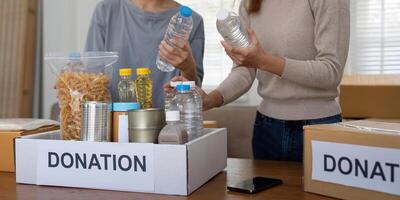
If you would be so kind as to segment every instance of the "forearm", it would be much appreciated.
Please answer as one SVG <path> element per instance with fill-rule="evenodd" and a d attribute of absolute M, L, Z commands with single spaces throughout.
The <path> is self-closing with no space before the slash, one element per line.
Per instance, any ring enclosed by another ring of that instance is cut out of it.
<path fill-rule="evenodd" d="M 197 81 L 197 72 L 195 64 L 191 65 L 193 66 L 189 66 L 185 68 L 186 69 L 181 71 L 181 75 L 191 81 Z"/>
<path fill-rule="evenodd" d="M 203 108 L 205 111 L 208 110 L 218 107 L 222 106 L 224 101 L 223 102 L 223 97 L 221 93 L 219 91 L 215 90 L 212 91 L 212 92 L 208 94 L 206 99 L 204 99 L 203 104 Z"/>
<path fill-rule="evenodd" d="M 261 70 L 270 72 L 279 76 L 282 76 L 285 66 L 285 59 L 279 56 L 275 56 L 268 53 L 264 53 L 261 58 L 261 64 L 258 68 Z"/>

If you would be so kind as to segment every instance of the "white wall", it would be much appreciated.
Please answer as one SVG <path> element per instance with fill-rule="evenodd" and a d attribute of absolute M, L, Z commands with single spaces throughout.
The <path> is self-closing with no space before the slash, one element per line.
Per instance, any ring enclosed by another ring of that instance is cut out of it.
<path fill-rule="evenodd" d="M 83 51 L 85 44 L 87 32 L 93 11 L 97 3 L 102 0 L 44 0 L 43 5 L 44 14 L 43 19 L 43 40 L 44 54 L 51 52 L 60 52 Z M 44 81 L 43 84 L 43 111 L 44 118 L 50 118 L 51 108 L 57 101 L 56 96 L 56 91 L 54 90 L 55 76 L 48 65 L 45 65 L 43 72 Z M 245 95 L 232 105 L 258 105 L 260 101 L 260 98 L 257 94 L 255 84 L 247 95 Z"/>
<path fill-rule="evenodd" d="M 85 43 L 87 31 L 90 21 L 92 13 L 96 4 L 101 0 L 44 0 L 43 5 L 43 50 L 44 54 L 51 52 L 60 52 L 83 51 Z M 43 118 L 50 118 L 51 107 L 57 102 L 56 95 L 56 91 L 54 90 L 55 76 L 48 65 L 46 64 L 43 71 L 44 82 L 43 83 Z"/>

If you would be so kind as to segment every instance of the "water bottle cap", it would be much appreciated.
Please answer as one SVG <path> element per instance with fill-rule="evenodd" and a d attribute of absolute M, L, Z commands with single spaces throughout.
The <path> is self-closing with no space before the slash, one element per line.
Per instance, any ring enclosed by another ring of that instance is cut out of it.
<path fill-rule="evenodd" d="M 70 52 L 69 55 L 69 59 L 72 60 L 80 60 L 81 56 L 79 52 Z"/>
<path fill-rule="evenodd" d="M 182 6 L 180 9 L 180 14 L 184 17 L 188 17 L 192 16 L 192 11 L 189 7 L 185 6 Z"/>
<path fill-rule="evenodd" d="M 189 91 L 190 89 L 190 85 L 184 84 L 178 84 L 176 87 L 177 91 Z"/>
<path fill-rule="evenodd" d="M 146 75 L 150 74 L 150 69 L 148 68 L 138 68 L 136 69 L 137 75 Z"/>
<path fill-rule="evenodd" d="M 190 89 L 195 88 L 196 84 L 195 81 L 186 81 L 182 82 L 182 84 L 188 85 L 192 88 Z"/>
<path fill-rule="evenodd" d="M 125 103 L 120 102 L 116 103 L 113 103 L 113 111 L 116 112 L 128 112 L 130 110 L 136 110 L 140 109 L 140 104 L 135 102 L 127 102 Z"/>
<path fill-rule="evenodd" d="M 166 121 L 180 121 L 180 112 L 178 111 L 166 111 Z"/>
<path fill-rule="evenodd" d="M 120 76 L 131 76 L 132 74 L 132 69 L 130 68 L 121 68 L 119 71 Z"/>
<path fill-rule="evenodd" d="M 217 14 L 217 19 L 220 20 L 226 20 L 224 19 L 228 18 L 229 14 L 229 11 L 225 9 L 220 9 Z"/>

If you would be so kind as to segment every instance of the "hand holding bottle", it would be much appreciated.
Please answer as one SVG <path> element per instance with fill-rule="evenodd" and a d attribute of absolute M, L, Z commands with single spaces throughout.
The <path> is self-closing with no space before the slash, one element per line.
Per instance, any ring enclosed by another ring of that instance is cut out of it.
<path fill-rule="evenodd" d="M 251 45 L 247 48 L 233 47 L 224 41 L 221 42 L 224 47 L 227 54 L 237 65 L 250 68 L 254 68 L 270 72 L 279 76 L 282 76 L 284 70 L 285 60 L 283 57 L 273 55 L 264 50 L 259 41 L 253 29 L 248 28 L 248 33 L 251 43 Z"/>
<path fill-rule="evenodd" d="M 202 89 L 200 87 L 196 86 L 196 90 L 201 97 L 202 98 L 203 106 L 203 111 L 206 111 L 212 109 L 212 108 L 221 106 L 223 103 L 223 98 L 221 94 L 217 91 L 215 90 L 208 94 Z M 175 77 L 171 79 L 171 81 L 164 84 L 164 91 L 167 92 L 171 92 L 173 89 L 170 84 L 170 82 L 176 82 L 184 81 L 188 81 L 188 79 L 182 76 L 175 76 Z"/>
<path fill-rule="evenodd" d="M 189 70 L 193 70 L 197 67 L 196 66 L 194 58 L 192 54 L 192 50 L 190 46 L 189 41 L 184 39 L 179 39 L 175 37 L 171 40 L 172 46 L 167 43 L 166 41 L 162 41 L 159 47 L 159 52 L 160 58 L 164 60 L 169 63 L 183 72 L 185 72 Z"/>

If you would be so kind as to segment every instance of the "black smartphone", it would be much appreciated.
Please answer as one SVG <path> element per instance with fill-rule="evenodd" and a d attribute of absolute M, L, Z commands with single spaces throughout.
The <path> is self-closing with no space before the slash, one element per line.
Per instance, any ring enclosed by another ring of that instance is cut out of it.
<path fill-rule="evenodd" d="M 243 181 L 236 184 L 230 185 L 227 186 L 227 189 L 231 191 L 245 193 L 250 194 L 254 194 L 272 187 L 279 185 L 283 183 L 282 180 L 263 177 L 255 177 L 251 179 Z"/>

